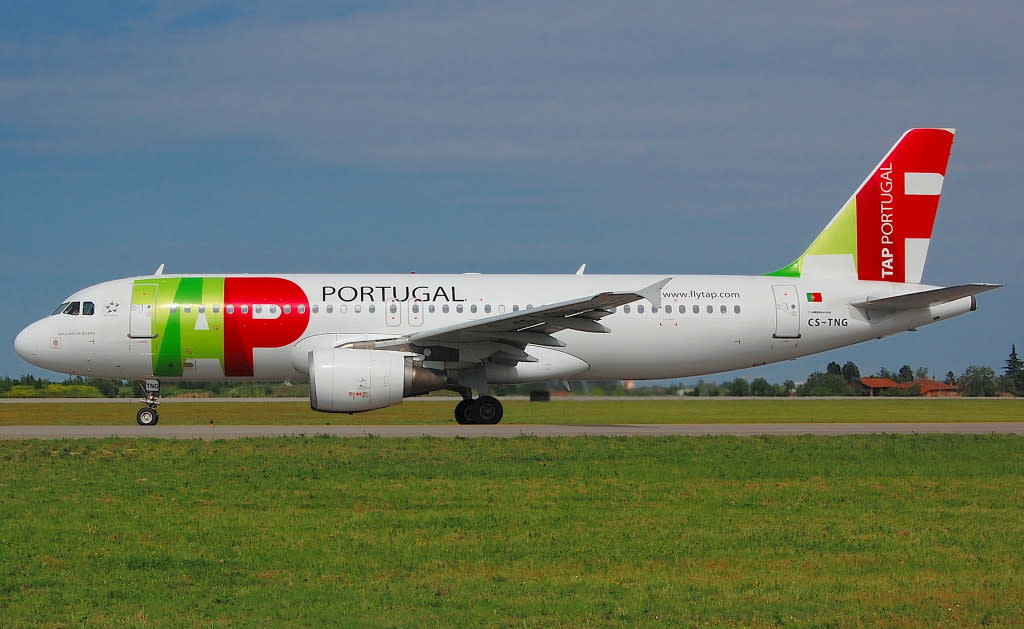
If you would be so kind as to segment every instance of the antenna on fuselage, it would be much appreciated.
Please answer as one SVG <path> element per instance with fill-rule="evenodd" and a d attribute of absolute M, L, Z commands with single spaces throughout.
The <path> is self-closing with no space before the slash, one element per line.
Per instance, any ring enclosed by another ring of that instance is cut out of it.
<path fill-rule="evenodd" d="M 158 268 L 156 270 L 153 275 L 155 276 L 159 276 L 163 275 L 165 265 L 164 264 L 160 264 Z"/>

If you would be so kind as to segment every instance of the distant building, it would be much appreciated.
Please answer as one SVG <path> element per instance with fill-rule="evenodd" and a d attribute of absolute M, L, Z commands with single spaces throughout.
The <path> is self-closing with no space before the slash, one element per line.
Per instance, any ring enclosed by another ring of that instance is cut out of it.
<path fill-rule="evenodd" d="M 921 379 L 903 383 L 898 383 L 888 378 L 868 378 L 860 378 L 861 383 L 870 391 L 869 395 L 874 396 L 880 395 L 884 390 L 909 390 L 916 386 L 920 388 L 921 395 L 925 397 L 959 397 L 959 389 L 957 385 L 929 379 Z"/>

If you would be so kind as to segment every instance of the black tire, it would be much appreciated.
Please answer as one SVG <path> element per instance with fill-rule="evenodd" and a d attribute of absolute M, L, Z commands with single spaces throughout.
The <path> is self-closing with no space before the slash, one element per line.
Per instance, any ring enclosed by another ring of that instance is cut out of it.
<path fill-rule="evenodd" d="M 454 417 L 458 424 L 462 425 L 466 425 L 474 423 L 468 414 L 468 410 L 474 400 L 464 399 L 458 403 L 454 410 Z"/>
<path fill-rule="evenodd" d="M 157 424 L 159 420 L 159 415 L 156 409 L 146 407 L 139 410 L 136 417 L 138 424 L 144 426 L 153 426 Z"/>
<path fill-rule="evenodd" d="M 468 413 L 475 422 L 479 424 L 491 425 L 499 423 L 503 416 L 503 407 L 500 401 L 492 396 L 483 396 L 475 400 Z"/>

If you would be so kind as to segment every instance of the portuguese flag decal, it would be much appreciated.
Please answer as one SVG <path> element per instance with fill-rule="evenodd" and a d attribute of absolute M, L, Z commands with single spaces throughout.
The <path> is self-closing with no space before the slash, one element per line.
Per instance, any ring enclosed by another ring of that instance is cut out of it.
<path fill-rule="evenodd" d="M 818 292 L 814 292 L 812 293 L 806 293 L 807 301 L 815 303 L 821 302 L 823 301 L 822 297 L 822 293 Z"/>

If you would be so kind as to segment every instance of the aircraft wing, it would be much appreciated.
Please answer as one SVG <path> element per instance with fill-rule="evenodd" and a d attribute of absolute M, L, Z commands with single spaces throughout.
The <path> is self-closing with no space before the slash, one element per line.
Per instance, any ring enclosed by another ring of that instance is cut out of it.
<path fill-rule="evenodd" d="M 882 312 L 896 312 L 924 308 L 942 304 L 966 297 L 973 296 L 1002 286 L 997 284 L 966 284 L 956 286 L 936 289 L 879 299 L 870 300 L 852 304 L 856 308 L 867 309 Z"/>
<path fill-rule="evenodd" d="M 606 333 L 611 331 L 598 321 L 611 313 L 613 308 L 646 298 L 659 307 L 661 302 L 661 289 L 673 278 L 666 278 L 637 291 L 607 292 L 553 304 L 545 305 L 422 331 L 402 338 L 376 343 L 377 348 L 398 347 L 457 347 L 475 343 L 493 344 L 494 351 L 486 354 L 502 354 L 501 358 L 515 358 L 511 362 L 530 361 L 533 359 L 521 351 L 529 344 L 558 347 L 565 345 L 551 334 L 567 329 L 595 333 Z"/>

